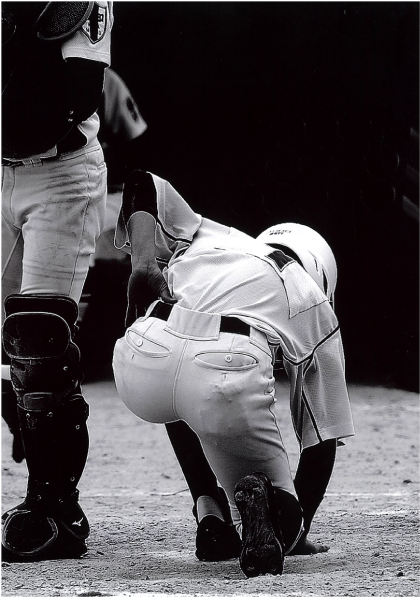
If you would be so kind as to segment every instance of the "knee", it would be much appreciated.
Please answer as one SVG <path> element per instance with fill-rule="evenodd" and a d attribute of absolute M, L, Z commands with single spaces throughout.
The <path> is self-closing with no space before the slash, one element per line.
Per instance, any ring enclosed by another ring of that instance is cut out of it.
<path fill-rule="evenodd" d="M 80 352 L 73 339 L 78 312 L 77 305 L 70 297 L 46 295 L 10 295 L 5 302 L 6 319 L 3 325 L 3 341 L 4 349 L 11 362 L 10 370 L 12 384 L 19 398 L 28 393 L 39 392 L 50 393 L 56 396 L 63 397 L 78 387 L 81 378 L 80 363 Z"/>

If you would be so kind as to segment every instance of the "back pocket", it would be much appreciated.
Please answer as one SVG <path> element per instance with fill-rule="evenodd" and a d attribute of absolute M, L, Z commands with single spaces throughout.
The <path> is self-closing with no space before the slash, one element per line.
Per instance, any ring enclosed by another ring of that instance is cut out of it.
<path fill-rule="evenodd" d="M 259 362 L 253 355 L 239 352 L 231 352 L 216 351 L 212 352 L 203 352 L 196 355 L 193 361 L 199 366 L 207 368 L 220 370 L 239 371 L 248 370 L 258 366 Z"/>
<path fill-rule="evenodd" d="M 149 339 L 140 334 L 133 329 L 129 329 L 126 333 L 127 342 L 132 349 L 136 352 L 151 357 L 156 358 L 160 358 L 169 356 L 170 352 L 168 348 Z"/>

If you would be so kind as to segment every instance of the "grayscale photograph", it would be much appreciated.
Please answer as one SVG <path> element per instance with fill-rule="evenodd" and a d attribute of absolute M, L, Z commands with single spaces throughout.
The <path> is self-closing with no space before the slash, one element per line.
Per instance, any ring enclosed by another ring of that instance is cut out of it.
<path fill-rule="evenodd" d="M 419 597 L 419 2 L 146 1 L 41 2 L 1 1 L 2 19 L 2 231 L 1 597 Z"/>

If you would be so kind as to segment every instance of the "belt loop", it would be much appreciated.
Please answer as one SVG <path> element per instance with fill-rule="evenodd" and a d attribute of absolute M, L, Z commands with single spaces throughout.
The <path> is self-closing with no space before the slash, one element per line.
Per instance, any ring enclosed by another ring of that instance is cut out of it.
<path fill-rule="evenodd" d="M 30 167 L 41 166 L 42 164 L 42 160 L 38 158 L 34 158 L 36 159 L 23 159 L 22 162 L 24 166 L 32 166 Z"/>
<path fill-rule="evenodd" d="M 265 333 L 255 328 L 251 327 L 250 330 L 250 339 L 251 343 L 256 345 L 273 358 L 273 352 L 270 347 L 267 337 Z"/>

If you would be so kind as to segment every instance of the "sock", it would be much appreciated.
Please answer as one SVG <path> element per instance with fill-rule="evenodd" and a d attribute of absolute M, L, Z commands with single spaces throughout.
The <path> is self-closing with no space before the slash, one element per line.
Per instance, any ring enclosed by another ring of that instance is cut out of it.
<path fill-rule="evenodd" d="M 199 524 L 205 516 L 211 515 L 215 516 L 225 523 L 224 518 L 220 507 L 216 501 L 212 497 L 206 496 L 200 496 L 197 501 L 197 519 Z"/>

